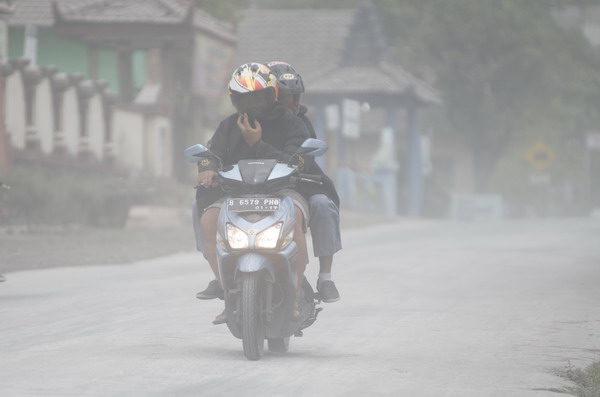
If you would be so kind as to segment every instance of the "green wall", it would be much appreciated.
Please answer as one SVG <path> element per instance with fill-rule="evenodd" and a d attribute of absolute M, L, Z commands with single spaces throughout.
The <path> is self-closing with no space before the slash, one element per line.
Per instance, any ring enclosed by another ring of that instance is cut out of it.
<path fill-rule="evenodd" d="M 132 65 L 132 69 L 134 84 L 136 91 L 140 90 L 146 80 L 147 66 L 147 60 L 146 51 L 137 51 L 133 53 Z"/>
<path fill-rule="evenodd" d="M 59 36 L 50 28 L 40 28 L 38 34 L 38 64 L 42 66 L 53 65 L 57 66 L 61 72 L 74 73 L 81 73 L 88 77 L 88 55 L 86 46 L 82 43 Z M 98 79 L 106 80 L 109 84 L 110 89 L 115 92 L 119 91 L 118 78 L 117 55 L 115 51 L 109 50 L 100 50 L 97 54 L 97 71 Z M 11 59 L 23 56 L 24 40 L 24 27 L 10 27 L 8 51 Z M 146 66 L 147 60 L 145 51 L 135 51 L 133 58 L 133 67 L 134 85 L 139 91 L 146 78 Z"/>
<path fill-rule="evenodd" d="M 23 53 L 23 46 L 24 28 L 18 27 L 10 27 L 8 33 L 8 55 L 10 59 L 15 59 L 21 57 Z"/>
<path fill-rule="evenodd" d="M 119 92 L 118 74 L 117 61 L 117 55 L 114 51 L 104 50 L 100 50 L 97 54 L 97 72 L 98 78 L 107 81 L 109 84 L 110 89 L 114 92 Z"/>

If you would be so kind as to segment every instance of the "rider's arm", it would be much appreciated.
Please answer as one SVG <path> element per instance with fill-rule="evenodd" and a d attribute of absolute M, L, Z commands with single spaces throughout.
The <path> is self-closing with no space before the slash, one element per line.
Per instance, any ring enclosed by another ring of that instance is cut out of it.
<path fill-rule="evenodd" d="M 261 139 L 253 147 L 257 158 L 265 158 L 276 159 L 281 162 L 288 162 L 292 156 L 309 136 L 307 127 L 302 121 L 301 119 L 295 116 L 289 116 L 284 119 L 281 132 L 286 135 L 286 140 L 282 150 L 277 149 L 277 148 Z"/>
<path fill-rule="evenodd" d="M 221 122 L 213 135 L 208 142 L 208 147 L 212 153 L 219 157 L 223 162 L 227 147 L 226 136 L 227 138 L 227 131 L 231 122 L 231 116 Z M 201 157 L 197 164 L 199 173 L 207 170 L 218 171 L 220 164 L 219 159 L 210 154 L 204 157 Z"/>
<path fill-rule="evenodd" d="M 307 127 L 309 132 L 309 136 L 316 139 L 317 138 L 315 130 L 313 125 L 306 113 L 308 109 L 304 105 L 300 105 L 300 109 L 298 115 L 301 119 L 306 125 Z"/>

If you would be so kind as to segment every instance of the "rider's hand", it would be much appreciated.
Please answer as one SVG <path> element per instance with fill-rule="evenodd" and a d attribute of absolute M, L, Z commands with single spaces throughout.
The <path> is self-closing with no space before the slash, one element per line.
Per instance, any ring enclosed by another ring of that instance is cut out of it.
<path fill-rule="evenodd" d="M 202 186 L 206 188 L 208 187 L 217 186 L 218 184 L 214 179 L 217 175 L 216 171 L 211 170 L 208 170 L 198 173 L 197 178 L 197 183 L 201 186 Z"/>
<path fill-rule="evenodd" d="M 252 147 L 262 138 L 262 129 L 260 123 L 255 119 L 255 129 L 251 126 L 247 115 L 248 114 L 244 113 L 239 115 L 237 120 L 237 124 L 241 131 L 243 137 L 247 144 Z"/>

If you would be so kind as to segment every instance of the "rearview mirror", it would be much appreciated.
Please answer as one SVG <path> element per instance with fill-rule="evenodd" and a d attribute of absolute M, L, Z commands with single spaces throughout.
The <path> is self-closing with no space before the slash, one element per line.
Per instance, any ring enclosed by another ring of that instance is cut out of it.
<path fill-rule="evenodd" d="M 297 153 L 301 155 L 306 155 L 316 157 L 323 155 L 328 149 L 328 145 L 323 141 L 318 139 L 310 138 L 304 141 L 304 142 L 298 150 Z"/>
<path fill-rule="evenodd" d="M 209 150 L 208 148 L 200 144 L 196 144 L 187 148 L 184 152 L 184 156 L 186 160 L 192 163 L 197 163 L 200 159 L 200 158 L 204 157 L 208 154 Z"/>

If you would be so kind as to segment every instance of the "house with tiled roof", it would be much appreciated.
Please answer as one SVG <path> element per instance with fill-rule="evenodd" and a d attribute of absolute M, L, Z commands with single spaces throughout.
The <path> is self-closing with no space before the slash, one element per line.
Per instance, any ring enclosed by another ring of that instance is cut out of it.
<path fill-rule="evenodd" d="M 124 43 L 130 41 L 132 35 L 144 36 L 139 26 L 144 24 L 147 29 L 157 25 L 189 26 L 193 13 L 192 2 L 185 0 L 145 0 L 133 2 L 97 0 L 17 0 L 14 5 L 14 12 L 9 21 L 9 54 L 11 58 L 27 57 L 39 65 L 54 65 L 64 72 L 82 73 L 92 78 L 97 77 L 106 80 L 112 89 L 119 91 L 121 83 L 116 72 L 117 58 L 112 44 L 107 41 L 95 46 L 101 50 L 94 54 L 99 67 L 91 66 L 88 51 L 89 37 L 97 34 L 102 36 L 111 30 L 113 39 L 120 37 Z M 163 43 L 156 43 L 157 34 L 149 34 L 145 46 L 138 42 L 134 54 L 134 83 L 139 89 L 145 77 L 146 60 L 142 51 L 149 46 L 160 46 L 174 37 L 166 37 Z M 28 45 L 27 41 L 33 39 L 35 45 Z M 133 31 L 131 24 L 138 25 Z"/>
<path fill-rule="evenodd" d="M 302 75 L 309 95 L 324 95 L 341 92 L 349 95 L 365 93 L 407 94 L 409 86 L 414 92 L 412 97 L 422 103 L 440 103 L 439 94 L 432 88 L 399 67 L 392 57 L 384 35 L 371 7 L 364 5 L 356 9 L 284 10 L 280 9 L 270 10 L 251 9 L 244 12 L 239 29 L 240 43 L 236 61 L 241 62 L 247 59 L 277 60 L 281 59 L 293 65 Z"/>
<path fill-rule="evenodd" d="M 225 93 L 225 77 L 216 83 L 206 78 L 207 71 L 230 69 L 236 38 L 232 27 L 216 20 L 196 8 L 192 0 L 17 0 L 14 5 L 14 14 L 10 20 L 9 53 L 16 71 L 6 82 L 13 99 L 23 98 L 10 101 L 9 130 L 16 152 L 36 146 L 49 155 L 59 152 L 78 157 L 81 153 L 100 161 L 108 161 L 137 174 L 168 177 L 183 171 L 179 155 L 181 147 L 193 139 L 191 135 L 204 115 L 215 113 L 203 100 Z M 33 111 L 45 100 L 52 109 Z"/>
<path fill-rule="evenodd" d="M 253 62 L 284 61 L 289 63 L 302 75 L 306 90 L 302 100 L 309 107 L 318 137 L 327 141 L 330 147 L 327 160 L 320 162 L 328 173 L 336 177 L 343 202 L 352 207 L 377 210 L 385 207 L 388 214 L 407 213 L 418 215 L 422 188 L 421 152 L 419 146 L 417 112 L 441 101 L 440 94 L 428 84 L 405 71 L 393 57 L 373 4 L 364 0 L 356 9 L 284 9 L 250 9 L 243 12 L 239 27 L 239 42 L 236 63 Z M 385 176 L 380 184 L 371 184 L 373 178 L 360 176 L 377 171 L 372 166 L 376 157 L 380 157 Z M 408 197 L 403 209 L 398 207 L 399 193 Z M 372 200 L 373 192 L 378 192 L 378 200 Z M 375 156 L 383 150 L 386 154 Z M 399 162 L 402 166 L 398 172 Z"/>

